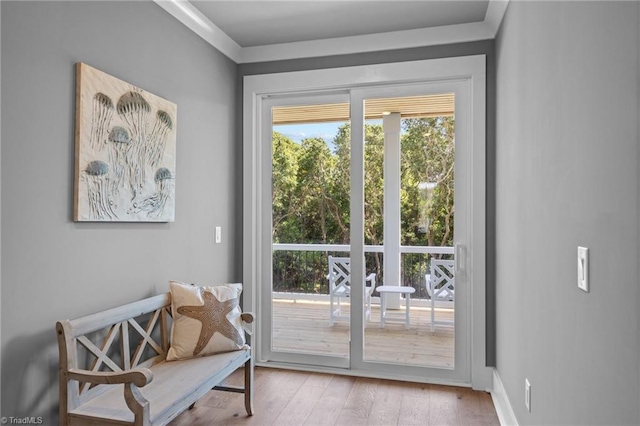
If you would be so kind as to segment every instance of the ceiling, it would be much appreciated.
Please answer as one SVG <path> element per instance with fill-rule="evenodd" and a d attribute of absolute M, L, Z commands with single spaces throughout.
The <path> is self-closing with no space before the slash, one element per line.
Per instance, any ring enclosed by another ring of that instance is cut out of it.
<path fill-rule="evenodd" d="M 395 0 L 338 0 L 324 1 L 302 0 L 277 1 L 213 0 L 154 0 L 156 4 L 164 9 L 236 63 L 258 62 L 370 52 L 476 41 L 494 38 L 501 22 L 509 0 Z"/>
<path fill-rule="evenodd" d="M 453 116 L 455 109 L 454 93 L 443 93 L 445 94 L 389 98 L 376 98 L 364 100 L 364 115 L 366 120 L 375 119 L 380 119 L 391 112 L 400 113 L 403 118 L 417 118 L 449 116 Z M 272 121 L 274 125 L 331 122 L 344 122 L 350 120 L 350 103 L 345 103 L 282 106 L 272 108 Z"/>
<path fill-rule="evenodd" d="M 484 21 L 489 0 L 462 1 L 339 1 L 191 1 L 192 5 L 224 32 L 241 47 L 249 47 L 285 43 L 384 33 Z"/>

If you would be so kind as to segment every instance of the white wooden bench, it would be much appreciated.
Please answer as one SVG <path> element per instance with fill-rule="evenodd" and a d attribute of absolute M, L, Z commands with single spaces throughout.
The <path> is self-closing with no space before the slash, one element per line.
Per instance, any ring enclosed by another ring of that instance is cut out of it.
<path fill-rule="evenodd" d="M 59 321 L 56 325 L 60 358 L 59 376 L 60 384 L 60 425 L 131 425 L 142 426 L 167 424 L 212 389 L 244 393 L 245 408 L 249 416 L 253 414 L 253 362 L 250 348 L 236 351 L 177 361 L 165 361 L 170 342 L 171 294 L 167 293 L 74 320 Z M 219 386 L 229 375 L 244 365 L 244 387 Z M 242 319 L 245 323 L 253 322 L 253 314 L 243 312 Z"/>

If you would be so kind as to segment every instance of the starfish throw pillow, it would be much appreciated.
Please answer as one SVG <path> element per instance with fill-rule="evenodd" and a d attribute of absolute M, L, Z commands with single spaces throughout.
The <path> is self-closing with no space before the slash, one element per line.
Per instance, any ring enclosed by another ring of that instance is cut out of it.
<path fill-rule="evenodd" d="M 171 281 L 170 286 L 172 301 L 172 309 L 173 323 L 171 331 L 171 345 L 167 355 L 167 361 L 190 358 L 243 349 L 247 348 L 242 322 L 239 300 L 242 289 L 242 284 L 227 284 L 216 286 L 202 287 Z"/>

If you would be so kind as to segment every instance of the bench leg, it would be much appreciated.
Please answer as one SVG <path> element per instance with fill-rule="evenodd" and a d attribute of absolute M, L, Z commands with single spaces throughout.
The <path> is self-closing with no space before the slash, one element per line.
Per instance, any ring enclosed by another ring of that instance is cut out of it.
<path fill-rule="evenodd" d="M 253 408 L 253 385 L 254 373 L 253 358 L 252 358 L 245 362 L 244 373 L 244 377 L 245 381 L 244 386 L 244 391 L 245 407 L 248 415 L 252 416 L 254 411 Z"/>

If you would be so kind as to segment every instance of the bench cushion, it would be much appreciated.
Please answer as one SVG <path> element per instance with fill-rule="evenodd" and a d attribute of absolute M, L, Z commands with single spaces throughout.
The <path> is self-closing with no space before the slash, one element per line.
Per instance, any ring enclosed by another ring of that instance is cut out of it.
<path fill-rule="evenodd" d="M 243 350 L 184 360 L 172 361 L 164 361 L 151 367 L 153 374 L 153 381 L 139 390 L 149 402 L 150 416 L 151 423 L 155 425 L 163 425 L 169 422 L 201 397 L 214 386 L 219 384 L 230 374 L 250 359 L 250 349 Z M 69 413 L 69 417 L 77 419 L 79 424 L 83 424 L 81 419 L 97 417 L 120 421 L 132 422 L 134 418 L 133 414 L 126 405 L 124 398 L 124 390 L 122 385 L 99 385 L 112 387 L 108 391 L 82 404 L 76 409 Z"/>

